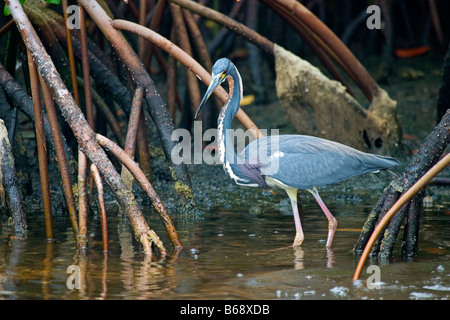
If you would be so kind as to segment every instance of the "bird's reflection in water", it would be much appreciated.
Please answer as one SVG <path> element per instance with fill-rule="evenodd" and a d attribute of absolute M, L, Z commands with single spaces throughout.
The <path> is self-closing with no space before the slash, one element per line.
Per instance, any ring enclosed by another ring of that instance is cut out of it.
<path fill-rule="evenodd" d="M 295 246 L 297 247 L 293 247 L 294 253 L 294 261 L 293 259 L 294 265 L 294 269 L 299 270 L 305 269 L 304 268 L 304 251 L 301 247 Z"/>
<path fill-rule="evenodd" d="M 327 263 L 327 268 L 334 268 L 335 259 L 335 255 L 332 248 L 328 248 L 326 249 Z"/>
<path fill-rule="evenodd" d="M 296 246 L 293 247 L 294 259 L 293 258 L 294 265 L 294 269 L 297 270 L 301 270 L 305 269 L 305 257 L 305 252 L 302 247 Z M 327 247 L 326 252 L 326 259 L 327 257 L 326 266 L 328 268 L 334 268 L 335 259 L 335 255 L 332 249 Z"/>

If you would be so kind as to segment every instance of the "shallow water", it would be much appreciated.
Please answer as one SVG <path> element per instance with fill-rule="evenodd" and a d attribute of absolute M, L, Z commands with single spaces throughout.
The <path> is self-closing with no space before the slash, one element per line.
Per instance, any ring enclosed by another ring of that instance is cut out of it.
<path fill-rule="evenodd" d="M 99 217 L 91 217 L 89 248 L 83 256 L 78 253 L 68 219 L 64 216 L 55 217 L 56 243 L 45 242 L 43 218 L 36 212 L 29 220 L 29 233 L 22 239 L 12 237 L 6 221 L 2 219 L 0 246 L 0 298 L 7 299 L 446 299 L 450 298 L 450 227 L 449 202 L 444 190 L 435 187 L 431 189 L 439 205 L 423 210 L 418 255 L 413 262 L 403 262 L 399 254 L 390 261 L 382 262 L 375 259 L 367 262 L 359 282 L 351 281 L 358 259 L 352 251 L 368 213 L 382 190 L 385 181 L 365 177 L 339 184 L 321 191 L 322 196 L 339 223 L 332 250 L 326 250 L 327 220 L 308 192 L 301 192 L 304 213 L 303 222 L 305 241 L 301 248 L 294 249 L 290 246 L 295 234 L 290 205 L 283 192 L 272 193 L 258 189 L 242 188 L 224 182 L 223 189 L 203 188 L 199 192 L 212 192 L 203 196 L 201 206 L 207 209 L 192 215 L 173 214 L 173 219 L 185 248 L 179 252 L 173 252 L 163 260 L 156 262 L 146 261 L 125 217 L 109 211 L 109 240 L 110 252 L 105 256 L 102 251 Z M 149 209 L 145 213 L 150 225 L 156 230 L 170 251 L 170 244 L 156 215 Z M 79 266 L 79 289 L 69 289 L 67 268 L 72 265 Z M 367 267 L 372 264 L 380 267 L 380 278 L 375 282 L 369 279 L 373 272 L 367 274 Z"/>

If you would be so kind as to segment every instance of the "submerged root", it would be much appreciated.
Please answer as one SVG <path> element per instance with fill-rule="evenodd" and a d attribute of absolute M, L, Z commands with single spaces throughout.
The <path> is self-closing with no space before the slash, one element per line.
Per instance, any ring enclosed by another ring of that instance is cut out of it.
<path fill-rule="evenodd" d="M 148 232 L 148 236 L 151 240 L 152 244 L 153 242 L 159 250 L 161 255 L 164 256 L 168 255 L 167 254 L 167 252 L 163 244 L 163 243 L 154 231 L 150 229 Z"/>
<path fill-rule="evenodd" d="M 159 251 L 161 256 L 164 257 L 167 255 L 167 252 L 163 244 L 163 243 L 157 235 L 155 231 L 149 229 L 147 233 L 140 236 L 140 241 L 143 246 L 144 253 L 152 258 L 153 256 L 152 244 L 155 244 Z"/>

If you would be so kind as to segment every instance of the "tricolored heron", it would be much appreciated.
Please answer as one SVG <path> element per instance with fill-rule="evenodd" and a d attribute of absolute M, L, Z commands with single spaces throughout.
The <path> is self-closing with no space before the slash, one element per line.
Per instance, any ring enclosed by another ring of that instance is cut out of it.
<path fill-rule="evenodd" d="M 222 108 L 218 118 L 218 146 L 219 158 L 223 165 L 225 173 L 239 185 L 267 188 L 280 188 L 285 190 L 290 198 L 295 222 L 296 234 L 293 246 L 300 246 L 304 239 L 297 204 L 297 195 L 298 189 L 306 189 L 313 195 L 329 221 L 326 248 L 331 247 L 337 225 L 337 221 L 330 212 L 320 197 L 316 188 L 367 173 L 373 173 L 383 169 L 387 169 L 397 165 L 398 161 L 392 158 L 362 152 L 348 146 L 335 142 L 317 137 L 302 135 L 284 135 L 263 137 L 253 141 L 238 155 L 235 152 L 230 131 L 232 122 L 238 110 L 242 96 L 242 79 L 235 65 L 228 58 L 221 58 L 214 65 L 212 69 L 212 79 L 196 113 L 195 118 L 207 100 L 218 86 L 227 79 L 229 83 L 229 97 Z M 276 166 L 271 165 L 276 162 Z"/>

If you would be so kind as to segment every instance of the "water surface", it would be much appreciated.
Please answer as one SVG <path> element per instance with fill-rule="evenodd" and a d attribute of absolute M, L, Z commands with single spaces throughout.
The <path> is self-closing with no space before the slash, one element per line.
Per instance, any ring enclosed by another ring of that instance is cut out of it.
<path fill-rule="evenodd" d="M 50 244 L 45 241 L 43 217 L 38 211 L 29 217 L 29 231 L 25 238 L 12 237 L 5 217 L 3 215 L 0 242 L 0 299 L 446 299 L 450 298 L 450 221 L 448 197 L 443 189 L 432 187 L 437 206 L 423 210 L 419 243 L 419 253 L 413 262 L 403 262 L 397 244 L 395 258 L 383 262 L 373 259 L 366 264 L 359 282 L 351 281 L 358 259 L 352 250 L 364 222 L 386 181 L 366 177 L 345 182 L 321 191 L 322 196 L 339 223 L 332 250 L 326 250 L 327 220 L 308 192 L 301 192 L 304 213 L 303 222 L 305 241 L 301 248 L 291 248 L 295 233 L 290 204 L 283 192 L 272 192 L 248 188 L 241 188 L 225 182 L 220 189 L 199 187 L 200 205 L 204 210 L 191 214 L 174 214 L 173 218 L 184 246 L 183 250 L 173 252 L 159 220 L 150 208 L 145 213 L 150 225 L 156 230 L 169 250 L 169 256 L 159 261 L 147 261 L 143 255 L 126 218 L 109 210 L 109 240 L 110 252 L 106 255 L 102 253 L 101 237 L 98 216 L 91 216 L 89 248 L 85 254 L 78 253 L 67 216 L 57 216 L 54 221 L 56 241 Z M 80 289 L 69 289 L 67 267 L 77 265 L 80 271 Z M 380 281 L 375 284 L 377 288 L 369 289 L 367 267 L 372 264 L 380 267 Z"/>

